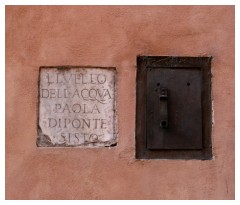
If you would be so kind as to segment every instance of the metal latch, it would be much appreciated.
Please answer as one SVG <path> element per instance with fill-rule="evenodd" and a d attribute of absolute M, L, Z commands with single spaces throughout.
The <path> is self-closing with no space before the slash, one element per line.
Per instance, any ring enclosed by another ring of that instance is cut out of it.
<path fill-rule="evenodd" d="M 160 107 L 159 112 L 160 110 L 160 127 L 165 128 L 169 127 L 168 126 L 168 92 L 167 88 L 160 88 L 160 92 L 159 97 L 160 101 L 159 105 Z"/>

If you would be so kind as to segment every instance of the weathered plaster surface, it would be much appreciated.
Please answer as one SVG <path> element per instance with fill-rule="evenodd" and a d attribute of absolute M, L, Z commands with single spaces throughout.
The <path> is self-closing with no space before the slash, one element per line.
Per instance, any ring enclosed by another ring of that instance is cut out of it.
<path fill-rule="evenodd" d="M 6 6 L 6 199 L 13 199 L 234 199 L 234 194 L 234 46 L 234 6 L 228 6 L 97 6 Z M 135 160 L 135 131 L 136 55 L 144 55 L 213 56 L 212 71 L 213 75 L 212 83 L 214 106 L 213 148 L 214 160 L 201 161 L 197 160 Z M 39 67 L 45 65 L 72 65 L 112 67 L 117 67 L 117 100 L 119 136 L 118 144 L 114 147 L 93 149 L 53 148 L 43 149 L 36 147 L 37 123 L 38 83 Z"/>

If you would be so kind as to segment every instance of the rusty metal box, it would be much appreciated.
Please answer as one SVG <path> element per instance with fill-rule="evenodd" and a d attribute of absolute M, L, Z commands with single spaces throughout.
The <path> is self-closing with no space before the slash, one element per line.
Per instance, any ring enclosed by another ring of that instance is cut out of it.
<path fill-rule="evenodd" d="M 136 158 L 143 159 L 141 158 L 180 159 L 212 159 L 211 130 L 211 57 L 190 57 L 148 56 L 139 56 L 137 59 L 137 88 L 136 133 Z"/>

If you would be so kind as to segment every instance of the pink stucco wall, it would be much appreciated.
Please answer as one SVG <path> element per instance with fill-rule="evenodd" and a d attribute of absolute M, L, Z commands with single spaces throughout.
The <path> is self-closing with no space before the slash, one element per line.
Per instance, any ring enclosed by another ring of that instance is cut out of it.
<path fill-rule="evenodd" d="M 6 199 L 234 199 L 234 124 L 234 6 L 78 6 L 6 6 Z M 212 88 L 214 109 L 213 146 L 214 160 L 203 161 L 199 160 L 135 160 L 135 153 L 136 55 L 213 56 L 212 71 Z M 117 102 L 118 114 L 119 142 L 116 147 L 91 149 L 77 148 L 36 148 L 37 124 L 37 96 L 39 67 L 44 65 L 72 65 L 116 67 L 118 72 L 117 81 Z"/>

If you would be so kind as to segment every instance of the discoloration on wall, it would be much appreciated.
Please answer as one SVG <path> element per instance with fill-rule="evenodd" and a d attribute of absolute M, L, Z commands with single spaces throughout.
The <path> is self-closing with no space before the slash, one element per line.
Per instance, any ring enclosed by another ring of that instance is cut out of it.
<path fill-rule="evenodd" d="M 6 6 L 6 199 L 13 199 L 234 199 L 234 103 L 234 6 L 229 6 Z M 214 160 L 203 161 L 199 160 L 135 160 L 136 57 L 137 55 L 156 56 L 213 56 L 212 69 L 213 73 L 212 84 L 212 94 L 214 102 L 214 125 L 212 133 Z M 38 78 L 40 65 L 96 65 L 104 67 L 112 66 L 118 68 L 116 101 L 117 100 L 119 135 L 118 145 L 114 147 L 93 149 L 40 149 L 36 146 L 37 126 Z"/>

